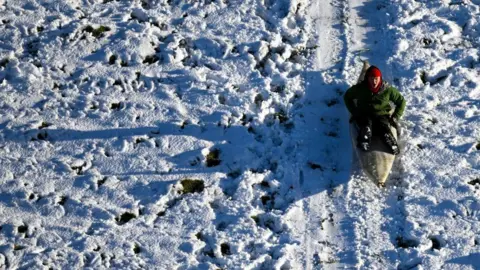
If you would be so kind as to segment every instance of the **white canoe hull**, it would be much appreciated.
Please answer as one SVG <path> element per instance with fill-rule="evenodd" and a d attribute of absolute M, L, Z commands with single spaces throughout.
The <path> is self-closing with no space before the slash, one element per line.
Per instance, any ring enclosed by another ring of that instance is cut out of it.
<path fill-rule="evenodd" d="M 370 151 L 366 152 L 357 147 L 357 136 L 358 134 L 357 129 L 354 123 L 350 123 L 350 131 L 354 150 L 364 173 L 373 181 L 380 184 L 385 183 L 389 175 L 395 159 L 395 155 L 391 154 L 389 149 L 385 142 L 381 138 L 377 136 L 373 136 L 371 140 Z M 395 139 L 397 139 L 397 133 L 396 129 L 392 127 L 391 130 L 394 135 Z"/>

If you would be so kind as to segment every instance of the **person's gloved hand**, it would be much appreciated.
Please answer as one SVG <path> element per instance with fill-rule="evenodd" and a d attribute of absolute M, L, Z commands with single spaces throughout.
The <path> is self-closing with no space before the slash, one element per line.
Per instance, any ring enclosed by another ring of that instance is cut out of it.
<path fill-rule="evenodd" d="M 352 123 L 357 123 L 359 113 L 355 110 L 354 112 L 353 110 L 352 114 L 351 112 L 350 123 L 354 122 Z"/>
<path fill-rule="evenodd" d="M 359 124 L 360 124 L 362 119 L 359 114 L 354 114 L 353 116 L 352 114 L 351 121 L 352 122 L 358 125 Z"/>
<path fill-rule="evenodd" d="M 399 125 L 398 120 L 396 117 L 391 117 L 390 120 L 391 127 L 392 126 L 396 129 L 398 130 L 399 129 Z"/>

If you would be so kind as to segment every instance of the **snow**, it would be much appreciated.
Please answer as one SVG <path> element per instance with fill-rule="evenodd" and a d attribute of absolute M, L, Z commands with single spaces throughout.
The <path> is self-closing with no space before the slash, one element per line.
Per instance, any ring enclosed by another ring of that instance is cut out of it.
<path fill-rule="evenodd" d="M 480 254 L 480 23 L 480 1 L 471 0 L 450 1 L 310 0 L 186 1 L 182 0 L 88 1 L 18 1 L 0 1 L 0 269 L 118 269 L 158 268 L 167 269 L 479 269 Z M 349 137 L 348 116 L 341 95 L 358 80 L 362 58 L 382 69 L 385 79 L 398 88 L 408 103 L 402 122 L 401 153 L 397 158 L 386 188 L 381 189 L 358 170 Z"/>

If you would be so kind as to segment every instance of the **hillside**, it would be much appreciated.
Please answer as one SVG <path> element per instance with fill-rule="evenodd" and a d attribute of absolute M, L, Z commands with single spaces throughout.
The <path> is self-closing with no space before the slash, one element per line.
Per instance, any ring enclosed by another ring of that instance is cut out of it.
<path fill-rule="evenodd" d="M 36 0 L 0 1 L 0 269 L 448 269 L 480 269 L 480 0 L 242 0 L 133 0 L 74 0 L 64 1 Z M 381 69 L 386 80 L 399 89 L 408 102 L 402 121 L 401 150 L 385 188 L 380 188 L 361 173 L 352 154 L 347 112 L 341 96 L 358 78 L 363 58 Z"/>

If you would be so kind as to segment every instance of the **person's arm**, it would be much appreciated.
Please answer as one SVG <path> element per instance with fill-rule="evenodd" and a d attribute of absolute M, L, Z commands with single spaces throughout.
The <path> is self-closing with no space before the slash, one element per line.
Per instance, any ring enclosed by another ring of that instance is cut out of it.
<path fill-rule="evenodd" d="M 403 114 L 406 106 L 406 102 L 404 98 L 396 88 L 392 87 L 392 89 L 390 99 L 395 105 L 395 110 L 392 115 L 392 118 L 397 119 L 399 119 Z"/>
<path fill-rule="evenodd" d="M 355 86 L 351 86 L 346 92 L 344 96 L 344 101 L 347 108 L 351 115 L 355 115 L 355 113 L 357 109 L 355 105 L 354 100 L 356 98 L 355 93 Z"/>

